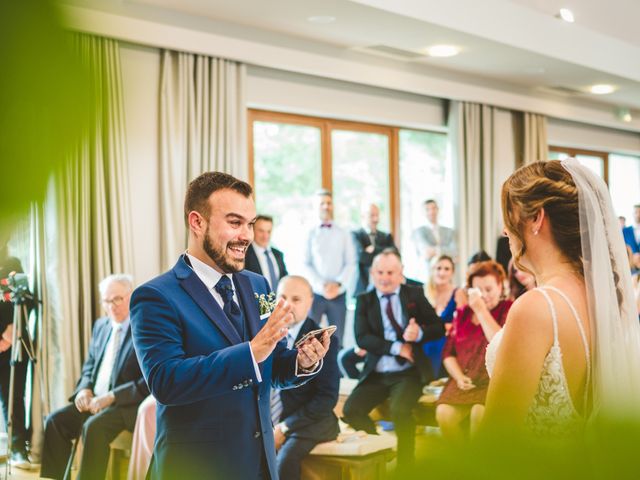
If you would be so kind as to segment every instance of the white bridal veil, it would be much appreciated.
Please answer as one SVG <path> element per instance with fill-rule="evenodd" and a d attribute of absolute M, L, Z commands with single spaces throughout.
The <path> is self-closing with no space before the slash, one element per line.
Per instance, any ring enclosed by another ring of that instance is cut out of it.
<path fill-rule="evenodd" d="M 592 386 L 593 414 L 597 415 L 633 417 L 640 418 L 640 325 L 635 303 L 628 258 L 617 217 L 614 212 L 607 186 L 602 179 L 574 159 L 562 160 L 563 167 L 570 173 L 578 189 L 583 260 L 592 336 Z"/>

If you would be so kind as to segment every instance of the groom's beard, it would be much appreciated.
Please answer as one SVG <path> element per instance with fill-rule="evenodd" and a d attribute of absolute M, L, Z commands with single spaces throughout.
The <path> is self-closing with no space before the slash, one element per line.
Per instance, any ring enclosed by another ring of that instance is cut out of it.
<path fill-rule="evenodd" d="M 203 249 L 215 264 L 226 273 L 236 273 L 242 271 L 245 265 L 245 261 L 244 258 L 240 260 L 234 259 L 227 253 L 226 249 L 232 247 L 241 247 L 245 249 L 248 247 L 248 243 L 242 242 L 229 243 L 225 248 L 220 245 L 214 245 L 212 242 L 207 228 L 203 241 Z"/>

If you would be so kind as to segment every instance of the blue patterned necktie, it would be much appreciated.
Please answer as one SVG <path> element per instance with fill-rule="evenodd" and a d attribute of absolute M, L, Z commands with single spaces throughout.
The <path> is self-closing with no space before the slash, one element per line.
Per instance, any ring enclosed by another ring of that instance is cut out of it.
<path fill-rule="evenodd" d="M 271 251 L 266 248 L 264 252 L 266 260 L 270 282 L 272 291 L 276 292 L 278 280 L 272 258 L 271 257 Z"/>
<path fill-rule="evenodd" d="M 234 290 L 231 281 L 228 276 L 223 275 L 215 286 L 215 290 L 220 294 L 224 302 L 223 311 L 229 319 L 241 338 L 244 338 L 244 319 L 241 311 L 239 307 L 233 299 Z"/>

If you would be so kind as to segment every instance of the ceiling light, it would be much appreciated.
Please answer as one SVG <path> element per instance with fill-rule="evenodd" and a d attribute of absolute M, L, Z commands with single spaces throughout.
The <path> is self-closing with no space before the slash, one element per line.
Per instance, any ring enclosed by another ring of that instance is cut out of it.
<path fill-rule="evenodd" d="M 558 13 L 559 18 L 568 23 L 574 23 L 575 20 L 573 12 L 570 9 L 566 8 L 561 8 L 559 11 L 559 15 Z"/>
<path fill-rule="evenodd" d="M 589 86 L 589 90 L 592 94 L 601 95 L 609 94 L 615 91 L 616 89 L 613 85 L 605 84 L 597 84 L 590 87 Z"/>
<path fill-rule="evenodd" d="M 460 48 L 452 45 L 435 45 L 425 49 L 428 55 L 432 57 L 449 57 L 457 55 L 460 51 Z"/>
<path fill-rule="evenodd" d="M 326 15 L 318 15 L 316 16 L 311 16 L 307 18 L 307 21 L 311 23 L 318 24 L 329 24 L 335 22 L 336 18 L 337 17 Z"/>

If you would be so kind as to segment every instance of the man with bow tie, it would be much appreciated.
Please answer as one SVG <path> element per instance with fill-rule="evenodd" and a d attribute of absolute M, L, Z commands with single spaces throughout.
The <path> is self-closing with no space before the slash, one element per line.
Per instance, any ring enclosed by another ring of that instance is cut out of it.
<path fill-rule="evenodd" d="M 351 234 L 348 230 L 342 228 L 333 221 L 333 201 L 331 192 L 323 189 L 317 192 L 315 198 L 315 205 L 318 211 L 319 223 L 309 231 L 305 246 L 305 253 L 304 260 L 307 276 L 312 286 L 314 294 L 314 300 L 310 316 L 320 323 L 323 314 L 326 314 L 329 324 L 338 327 L 335 336 L 341 345 L 343 336 L 346 313 L 346 292 L 348 284 L 352 279 L 356 264 L 355 250 Z"/>

